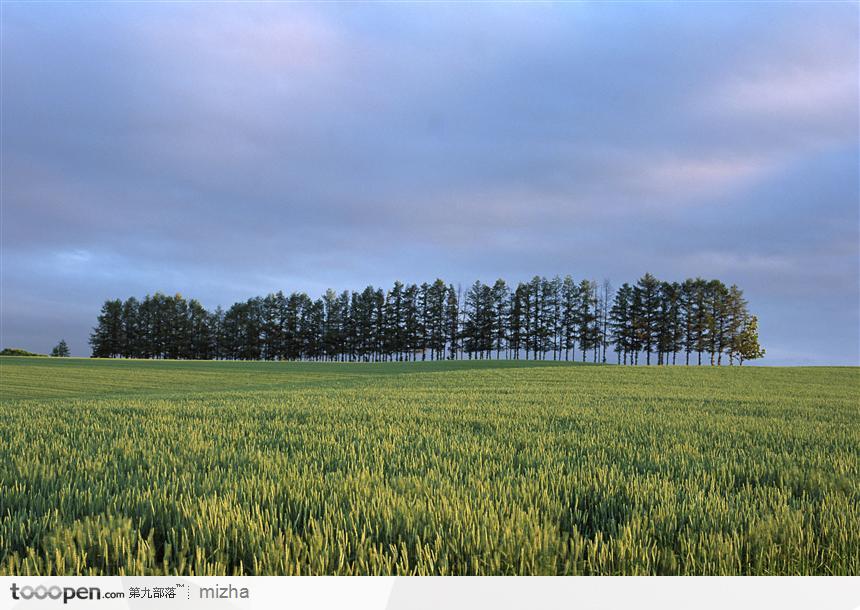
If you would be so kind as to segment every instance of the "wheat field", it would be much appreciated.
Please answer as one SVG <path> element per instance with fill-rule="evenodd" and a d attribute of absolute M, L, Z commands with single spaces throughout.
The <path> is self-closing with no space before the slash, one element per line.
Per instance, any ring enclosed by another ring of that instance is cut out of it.
<path fill-rule="evenodd" d="M 249 574 L 860 574 L 860 368 L 623 367 L 504 361 L 365 364 L 205 362 L 0 358 L 0 574 L 216 575 Z"/>

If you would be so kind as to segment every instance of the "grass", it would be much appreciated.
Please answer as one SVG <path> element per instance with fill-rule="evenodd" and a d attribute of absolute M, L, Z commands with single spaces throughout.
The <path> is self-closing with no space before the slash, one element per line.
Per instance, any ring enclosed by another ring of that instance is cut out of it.
<path fill-rule="evenodd" d="M 252 363 L 0 358 L 0 574 L 860 574 L 860 368 L 640 368 L 524 362 L 462 362 L 385 364 Z"/>

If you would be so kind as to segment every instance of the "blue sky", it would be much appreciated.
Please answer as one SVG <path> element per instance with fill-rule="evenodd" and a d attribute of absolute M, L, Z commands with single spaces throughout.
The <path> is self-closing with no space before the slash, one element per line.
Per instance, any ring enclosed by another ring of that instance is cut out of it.
<path fill-rule="evenodd" d="M 2 256 L 0 260 L 0 344 L 46 352 L 63 336 L 77 355 L 88 355 L 86 339 L 104 299 L 157 292 L 182 293 L 212 307 L 276 290 L 353 289 L 402 281 L 519 281 L 537 274 L 633 281 L 647 271 L 670 281 L 698 275 L 740 285 L 757 315 L 768 364 L 859 364 L 860 329 L 860 149 L 858 145 L 858 5 L 851 3 L 427 4 L 2 3 Z"/>

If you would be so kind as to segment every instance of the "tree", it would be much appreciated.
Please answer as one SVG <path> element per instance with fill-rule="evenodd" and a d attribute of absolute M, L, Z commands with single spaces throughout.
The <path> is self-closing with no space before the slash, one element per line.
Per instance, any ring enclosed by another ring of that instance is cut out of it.
<path fill-rule="evenodd" d="M 405 287 L 403 299 L 404 305 L 404 347 L 406 351 L 406 359 L 416 360 L 417 352 L 423 348 L 423 339 L 424 335 L 423 324 L 420 305 L 420 288 L 415 284 L 411 284 Z"/>
<path fill-rule="evenodd" d="M 139 314 L 140 305 L 135 297 L 130 297 L 123 304 L 121 314 L 121 325 L 122 329 L 121 346 L 121 353 L 123 357 L 130 358 L 138 358 L 142 356 L 141 333 Z"/>
<path fill-rule="evenodd" d="M 325 356 L 329 360 L 336 360 L 342 349 L 342 332 L 344 320 L 344 313 L 342 301 L 332 289 L 327 289 L 323 297 L 324 319 L 324 327 L 322 339 L 322 350 Z"/>
<path fill-rule="evenodd" d="M 452 361 L 457 358 L 459 335 L 459 296 L 453 285 L 449 284 L 446 294 L 445 315 L 446 338 L 449 346 L 449 357 Z"/>
<path fill-rule="evenodd" d="M 685 284 L 689 283 L 689 287 L 691 291 L 689 309 L 687 314 L 690 331 L 689 341 L 691 341 L 691 349 L 697 353 L 697 365 L 702 366 L 702 355 L 708 345 L 708 314 L 706 306 L 708 283 L 701 277 L 694 280 L 688 280 Z"/>
<path fill-rule="evenodd" d="M 578 329 L 577 334 L 582 361 L 585 362 L 587 353 L 592 350 L 596 350 L 599 345 L 600 328 L 597 308 L 598 304 L 597 286 L 595 282 L 587 280 L 582 280 L 579 285 L 577 293 L 577 313 Z"/>
<path fill-rule="evenodd" d="M 637 283 L 634 289 L 637 318 L 636 330 L 641 348 L 646 354 L 646 365 L 650 365 L 651 353 L 656 346 L 659 338 L 659 329 L 660 283 L 651 273 L 646 273 Z"/>
<path fill-rule="evenodd" d="M 493 318 L 492 307 L 491 289 L 480 281 L 476 281 L 466 294 L 465 299 L 465 321 L 463 329 L 464 348 L 468 354 L 469 359 L 483 357 L 488 345 L 492 346 L 492 322 Z"/>
<path fill-rule="evenodd" d="M 531 345 L 534 360 L 538 359 L 539 352 L 542 359 L 544 348 L 544 341 L 547 333 L 542 285 L 545 280 L 539 276 L 534 276 L 528 285 L 526 308 L 527 323 L 526 326 L 526 352 Z"/>
<path fill-rule="evenodd" d="M 377 361 L 431 359 L 500 358 L 553 359 L 576 359 L 577 348 L 583 361 L 591 354 L 593 362 L 605 361 L 608 345 L 613 344 L 619 364 L 638 364 L 639 353 L 644 351 L 648 364 L 653 351 L 659 364 L 675 364 L 677 352 L 684 351 L 689 365 L 691 352 L 710 353 L 712 364 L 722 365 L 722 358 L 746 360 L 763 355 L 742 291 L 736 286 L 726 287 L 720 280 L 689 279 L 680 284 L 659 281 L 647 273 L 633 286 L 626 283 L 614 294 L 607 280 L 601 286 L 587 279 L 577 284 L 570 276 L 549 278 L 536 276 L 513 289 L 501 278 L 491 286 L 478 281 L 465 293 L 440 279 L 419 285 L 396 282 L 389 293 L 370 285 L 361 292 L 327 292 L 315 301 L 303 292 L 269 294 L 208 312 L 199 301 L 157 292 L 142 299 L 105 300 L 90 338 L 93 357 L 277 360 Z"/>
<path fill-rule="evenodd" d="M 677 283 L 662 282 L 659 291 L 659 307 L 657 325 L 657 338 L 658 364 L 669 364 L 669 356 L 672 355 L 672 364 L 675 364 L 675 356 L 683 347 L 682 343 L 683 337 L 683 325 L 681 313 L 681 286 Z"/>
<path fill-rule="evenodd" d="M 764 357 L 766 351 L 759 345 L 757 316 L 751 316 L 746 322 L 743 328 L 739 334 L 735 343 L 735 353 L 739 360 L 739 365 L 742 365 L 745 360 L 752 360 Z"/>
<path fill-rule="evenodd" d="M 425 297 L 425 330 L 427 337 L 427 346 L 430 351 L 430 360 L 438 360 L 444 357 L 446 342 L 446 307 L 447 289 L 443 280 L 437 279 L 434 283 L 428 286 Z"/>
<path fill-rule="evenodd" d="M 708 340 L 708 350 L 710 354 L 710 362 L 711 366 L 722 364 L 722 354 L 728 344 L 727 330 L 728 326 L 728 300 L 729 292 L 725 285 L 718 280 L 711 280 L 707 285 L 707 318 Z"/>
<path fill-rule="evenodd" d="M 569 274 L 562 281 L 560 289 L 559 299 L 561 306 L 561 343 L 560 348 L 564 350 L 566 362 L 570 360 L 570 354 L 573 350 L 575 359 L 575 355 L 578 326 L 578 300 L 579 290 L 575 282 Z"/>
<path fill-rule="evenodd" d="M 212 343 L 210 333 L 211 333 L 210 316 L 200 302 L 195 299 L 191 299 L 188 303 L 188 312 L 189 346 L 188 351 L 185 357 L 193 359 L 210 359 Z"/>
<path fill-rule="evenodd" d="M 691 279 L 687 279 L 681 284 L 680 301 L 680 314 L 682 318 L 683 344 L 683 350 L 685 354 L 685 365 L 690 365 L 690 355 L 696 348 L 696 335 L 695 331 L 696 311 L 696 285 L 695 281 Z"/>
<path fill-rule="evenodd" d="M 261 338 L 262 358 L 265 360 L 273 360 L 277 358 L 281 332 L 278 307 L 278 297 L 274 294 L 269 294 L 262 300 L 261 309 Z"/>
<path fill-rule="evenodd" d="M 508 348 L 508 321 L 511 297 L 509 288 L 504 280 L 500 278 L 495 283 L 492 288 L 493 328 L 493 338 L 495 345 L 497 360 L 501 357 L 502 350 Z"/>
<path fill-rule="evenodd" d="M 631 355 L 631 365 L 635 338 L 634 331 L 633 310 L 634 288 L 625 282 L 615 294 L 615 298 L 610 313 L 610 329 L 612 340 L 615 345 L 619 364 L 623 362 L 624 366 L 628 364 L 628 355 Z"/>
<path fill-rule="evenodd" d="M 64 339 L 61 339 L 59 343 L 54 347 L 51 353 L 52 357 L 70 357 L 70 351 Z"/>
<path fill-rule="evenodd" d="M 725 300 L 725 304 L 724 308 L 726 321 L 725 326 L 724 350 L 728 356 L 730 364 L 734 364 L 734 357 L 736 356 L 735 347 L 739 340 L 739 336 L 749 316 L 747 309 L 747 302 L 743 297 L 743 293 L 735 284 L 729 287 Z"/>
<path fill-rule="evenodd" d="M 214 359 L 225 359 L 227 356 L 225 352 L 224 331 L 223 327 L 224 321 L 224 312 L 220 305 L 209 315 L 207 326 L 209 330 L 210 348 L 210 357 Z"/>
<path fill-rule="evenodd" d="M 542 279 L 543 314 L 545 319 L 545 338 L 544 351 L 552 351 L 552 360 L 558 360 L 562 343 L 562 332 L 561 327 L 563 318 L 562 311 L 562 279 L 556 275 L 553 279 Z"/>
<path fill-rule="evenodd" d="M 610 344 L 609 322 L 610 302 L 612 295 L 612 286 L 609 279 L 605 278 L 601 286 L 600 305 L 601 343 L 601 349 L 602 353 L 601 362 L 606 364 L 606 353 L 609 342 Z"/>
<path fill-rule="evenodd" d="M 122 352 L 122 304 L 120 300 L 106 300 L 102 307 L 101 312 L 97 319 L 97 325 L 93 330 L 89 340 L 92 350 L 92 358 L 112 358 L 120 356 Z"/>
<path fill-rule="evenodd" d="M 403 284 L 399 281 L 395 281 L 392 289 L 388 292 L 385 307 L 385 352 L 387 356 L 396 356 L 397 360 L 402 361 L 406 348 L 404 325 L 404 295 Z"/>
<path fill-rule="evenodd" d="M 525 284 L 519 283 L 511 296 L 511 304 L 509 310 L 508 321 L 508 338 L 511 352 L 514 359 L 518 360 L 522 349 L 525 344 L 525 338 L 526 334 L 525 327 L 526 296 L 527 288 Z M 526 350 L 526 358 L 528 353 Z"/>

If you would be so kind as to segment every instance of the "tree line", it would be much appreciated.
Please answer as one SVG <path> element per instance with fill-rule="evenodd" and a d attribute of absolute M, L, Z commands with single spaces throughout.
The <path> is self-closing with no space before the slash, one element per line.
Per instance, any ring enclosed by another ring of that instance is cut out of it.
<path fill-rule="evenodd" d="M 465 291 L 437 279 L 434 283 L 404 284 L 398 281 L 388 290 L 370 286 L 359 292 L 328 290 L 317 300 L 302 292 L 269 294 L 208 312 L 198 300 L 156 293 L 139 300 L 134 297 L 105 301 L 90 339 L 93 357 L 258 360 L 313 360 L 361 362 L 471 359 L 575 360 L 606 363 L 608 357 L 620 364 L 737 364 L 765 355 L 758 342 L 756 317 L 749 313 L 742 291 L 735 285 L 728 287 L 719 280 L 688 279 L 681 283 L 661 281 L 647 273 L 633 285 L 625 283 L 614 291 L 609 282 L 538 277 L 511 287 L 501 278 L 491 285 L 477 281 Z"/>

